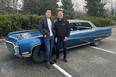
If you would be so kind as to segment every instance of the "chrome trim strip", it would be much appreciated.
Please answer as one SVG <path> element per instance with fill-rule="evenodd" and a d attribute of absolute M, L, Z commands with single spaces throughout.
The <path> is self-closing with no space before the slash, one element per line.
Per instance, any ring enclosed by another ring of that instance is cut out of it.
<path fill-rule="evenodd" d="M 86 43 L 82 44 L 69 47 L 67 47 L 67 49 L 71 49 L 74 48 L 85 45 L 89 44 L 91 43 Z M 61 52 L 63 49 L 60 49 Z"/>
<path fill-rule="evenodd" d="M 17 40 L 18 42 L 18 38 L 11 36 L 9 36 L 9 37 Z"/>
<path fill-rule="evenodd" d="M 77 45 L 66 48 L 68 49 L 75 48 L 76 47 L 86 45 L 91 43 L 85 43 L 83 44 Z"/>
<path fill-rule="evenodd" d="M 6 41 L 5 42 L 12 44 L 14 45 L 12 46 L 17 46 L 15 44 L 9 41 L 4 40 Z"/>
<path fill-rule="evenodd" d="M 102 38 L 98 38 L 94 39 L 94 41 L 98 40 L 102 40 Z"/>
<path fill-rule="evenodd" d="M 93 31 L 95 31 L 95 28 L 91 28 L 93 29 L 81 30 L 71 31 L 70 35 L 71 34 L 83 33 Z"/>

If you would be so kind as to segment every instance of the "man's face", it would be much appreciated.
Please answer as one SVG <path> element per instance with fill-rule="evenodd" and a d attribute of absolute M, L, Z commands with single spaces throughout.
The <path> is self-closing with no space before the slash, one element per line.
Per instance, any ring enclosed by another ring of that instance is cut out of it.
<path fill-rule="evenodd" d="M 59 11 L 57 15 L 59 19 L 63 19 L 64 15 L 62 11 Z"/>
<path fill-rule="evenodd" d="M 45 14 L 47 18 L 50 18 L 51 16 L 51 10 L 47 10 Z"/>

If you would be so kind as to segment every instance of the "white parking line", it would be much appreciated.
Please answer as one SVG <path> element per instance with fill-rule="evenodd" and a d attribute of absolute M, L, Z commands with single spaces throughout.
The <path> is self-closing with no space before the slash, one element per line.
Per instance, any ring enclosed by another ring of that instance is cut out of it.
<path fill-rule="evenodd" d="M 116 53 L 112 51 L 100 48 L 92 46 L 89 46 L 89 47 L 100 50 L 106 52 L 113 54 L 115 54 L 116 56 Z"/>
<path fill-rule="evenodd" d="M 67 72 L 56 64 L 53 64 L 53 66 L 57 69 L 67 77 L 74 77 L 72 76 Z"/>

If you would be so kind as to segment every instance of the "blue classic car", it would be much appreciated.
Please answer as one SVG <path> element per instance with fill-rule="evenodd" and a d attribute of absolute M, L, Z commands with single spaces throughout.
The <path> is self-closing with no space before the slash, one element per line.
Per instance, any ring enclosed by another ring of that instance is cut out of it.
<path fill-rule="evenodd" d="M 44 61 L 44 50 L 43 37 L 39 31 L 40 30 L 26 30 L 22 31 L 18 31 L 9 33 L 6 38 L 6 46 L 8 49 L 10 51 L 15 55 L 19 57 L 32 57 L 32 59 L 36 62 L 40 62 Z M 111 31 L 112 31 L 110 27 L 97 27 L 92 23 L 90 21 L 80 20 L 69 20 L 71 31 L 70 35 L 67 42 L 68 49 L 71 48 L 84 45 L 89 44 L 95 45 L 95 46 L 99 45 L 100 41 L 105 38 L 111 36 Z M 55 51 L 56 47 L 54 43 L 54 50 L 52 51 Z"/>

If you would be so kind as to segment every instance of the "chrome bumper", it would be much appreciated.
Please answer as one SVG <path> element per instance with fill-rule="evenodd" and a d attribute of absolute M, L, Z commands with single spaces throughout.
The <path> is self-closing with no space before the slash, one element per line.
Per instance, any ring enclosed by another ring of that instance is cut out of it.
<path fill-rule="evenodd" d="M 5 41 L 6 45 L 6 48 L 10 51 L 14 53 L 14 55 L 18 56 L 16 57 L 21 57 L 20 53 L 19 52 L 19 46 L 14 44 L 15 43 L 13 43 L 9 41 Z"/>

